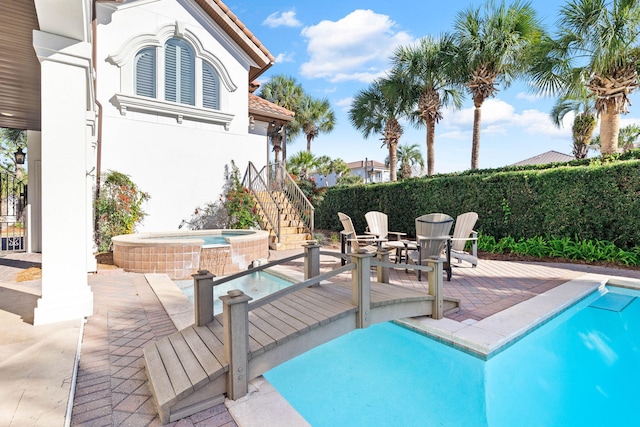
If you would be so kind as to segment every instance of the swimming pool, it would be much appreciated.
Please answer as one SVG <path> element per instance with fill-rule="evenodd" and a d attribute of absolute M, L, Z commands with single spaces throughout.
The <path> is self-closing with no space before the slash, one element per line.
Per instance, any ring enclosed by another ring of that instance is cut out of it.
<path fill-rule="evenodd" d="M 638 291 L 608 287 L 593 293 L 532 332 L 493 355 L 487 360 L 390 323 L 381 324 L 357 331 L 325 344 L 267 372 L 264 376 L 311 425 L 316 426 L 348 425 L 353 426 L 541 426 L 640 425 L 640 414 L 635 408 L 635 391 L 640 379 L 640 303 Z"/>

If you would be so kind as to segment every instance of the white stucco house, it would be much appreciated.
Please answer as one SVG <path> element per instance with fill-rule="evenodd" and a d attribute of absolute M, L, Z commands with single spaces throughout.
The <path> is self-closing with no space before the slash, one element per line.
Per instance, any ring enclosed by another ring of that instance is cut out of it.
<path fill-rule="evenodd" d="M 93 198 L 99 174 L 110 169 L 124 173 L 152 197 L 145 207 L 144 231 L 174 230 L 201 204 L 216 200 L 222 189 L 224 166 L 234 160 L 241 170 L 251 161 L 259 168 L 268 162 L 270 149 L 267 137 L 268 126 L 292 120 L 292 114 L 249 93 L 249 85 L 274 63 L 274 57 L 220 0 L 29 0 L 0 3 L 0 31 L 12 40 L 0 58 L 0 126 L 28 130 L 29 203 L 31 207 L 30 248 L 42 253 L 42 294 L 35 312 L 36 325 L 92 315 L 92 295 L 86 274 L 96 269 L 93 238 Z"/>
<path fill-rule="evenodd" d="M 361 161 L 348 162 L 347 165 L 351 175 L 359 176 L 363 179 L 363 183 L 373 183 L 390 182 L 390 170 L 385 164 L 374 160 L 359 160 Z M 315 172 L 311 174 L 318 187 L 332 186 L 336 184 L 338 178 L 334 172 L 326 176 Z"/>

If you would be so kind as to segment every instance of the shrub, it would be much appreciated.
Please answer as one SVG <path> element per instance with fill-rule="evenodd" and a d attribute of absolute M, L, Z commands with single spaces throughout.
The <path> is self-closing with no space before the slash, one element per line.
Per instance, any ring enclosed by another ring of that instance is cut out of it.
<path fill-rule="evenodd" d="M 131 180 L 127 175 L 113 171 L 107 171 L 101 180 L 100 193 L 96 203 L 97 225 L 95 240 L 99 251 L 103 252 L 112 250 L 111 238 L 114 236 L 133 233 L 136 226 L 142 222 L 146 214 L 142 209 L 142 204 L 151 197 L 147 193 L 142 191 Z"/>
<path fill-rule="evenodd" d="M 228 215 L 227 228 L 234 229 L 246 229 L 258 227 L 259 223 L 259 219 L 255 202 L 249 190 L 243 187 L 240 178 L 240 174 L 239 170 L 233 161 L 231 161 L 231 170 L 225 165 L 225 182 L 223 199 L 224 207 Z"/>
<path fill-rule="evenodd" d="M 232 160 L 230 169 L 228 165 L 225 165 L 224 177 L 225 181 L 223 188 L 223 192 L 218 201 L 209 203 L 202 207 L 196 208 L 190 220 L 183 220 L 179 227 L 180 228 L 185 225 L 190 229 L 221 229 L 225 228 L 234 229 L 244 229 L 255 228 L 259 226 L 259 219 L 255 202 L 248 189 L 244 188 L 240 180 L 240 171 Z"/>
<path fill-rule="evenodd" d="M 510 235 L 517 240 L 545 236 L 568 237 L 578 240 L 610 241 L 623 250 L 640 246 L 640 232 L 636 217 L 631 213 L 640 211 L 640 162 L 629 155 L 630 160 L 622 160 L 626 154 L 595 160 L 575 161 L 579 166 L 552 165 L 545 169 L 540 167 L 518 170 L 512 167 L 504 170 L 432 176 L 392 183 L 345 187 L 330 187 L 323 200 L 316 208 L 315 224 L 317 228 L 339 231 L 341 226 L 336 213 L 340 211 L 351 216 L 357 233 L 365 230 L 364 214 L 374 209 L 389 214 L 389 228 L 406 232 L 411 236 L 415 235 L 415 218 L 426 213 L 442 212 L 455 217 L 463 212 L 473 211 L 479 214 L 476 229 L 499 240 Z"/>

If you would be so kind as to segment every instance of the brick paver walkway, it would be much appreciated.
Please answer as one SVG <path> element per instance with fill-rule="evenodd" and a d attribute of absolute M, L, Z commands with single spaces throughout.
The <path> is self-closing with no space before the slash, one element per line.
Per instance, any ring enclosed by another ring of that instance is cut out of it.
<path fill-rule="evenodd" d="M 88 319 L 85 329 L 76 387 L 76 392 L 71 421 L 72 426 L 161 426 L 147 383 L 142 350 L 147 343 L 177 331 L 154 293 L 142 275 L 129 273 L 94 275 L 90 281 L 94 296 L 94 315 Z M 173 424 L 181 427 L 196 426 L 219 426 L 230 427 L 236 425 L 223 403 Z"/>

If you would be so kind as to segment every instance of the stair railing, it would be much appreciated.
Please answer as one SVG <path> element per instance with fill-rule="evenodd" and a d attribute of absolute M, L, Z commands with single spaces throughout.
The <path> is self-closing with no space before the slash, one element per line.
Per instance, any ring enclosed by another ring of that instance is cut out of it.
<path fill-rule="evenodd" d="M 274 163 L 269 165 L 270 170 L 269 177 L 269 183 L 272 188 L 280 190 L 284 193 L 302 221 L 307 232 L 312 236 L 314 228 L 314 207 L 286 170 L 285 166 L 281 163 Z"/>
<path fill-rule="evenodd" d="M 269 186 L 269 180 L 266 168 L 263 168 L 259 173 L 253 163 L 249 162 L 248 166 L 242 181 L 243 187 L 247 188 L 254 196 L 258 204 L 264 213 L 267 221 L 276 235 L 276 242 L 280 244 L 281 234 L 281 215 L 282 209 L 273 196 L 272 191 L 274 189 Z"/>

